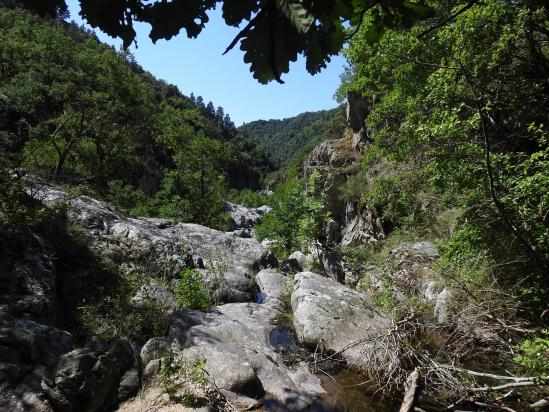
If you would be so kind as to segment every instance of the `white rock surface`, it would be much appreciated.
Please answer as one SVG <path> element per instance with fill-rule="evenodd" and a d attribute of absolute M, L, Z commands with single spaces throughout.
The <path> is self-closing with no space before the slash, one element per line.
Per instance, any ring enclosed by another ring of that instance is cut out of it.
<path fill-rule="evenodd" d="M 265 304 L 245 303 L 232 303 L 216 307 L 209 313 L 202 313 L 194 311 L 183 312 L 175 315 L 172 329 L 175 338 L 174 347 L 178 359 L 187 362 L 206 360 L 205 368 L 220 388 L 252 398 L 265 395 L 275 399 L 295 410 L 300 410 L 311 404 L 316 398 L 324 392 L 317 377 L 310 372 L 304 363 L 293 368 L 285 366 L 281 357 L 270 344 L 270 333 L 275 327 L 275 320 L 281 309 L 282 299 L 286 278 L 275 270 L 263 270 L 257 274 L 257 281 L 265 298 Z"/>
<path fill-rule="evenodd" d="M 294 324 L 299 341 L 310 347 L 322 346 L 330 351 L 340 352 L 349 365 L 364 370 L 367 366 L 364 362 L 366 352 L 373 350 L 374 346 L 371 342 L 388 331 L 390 324 L 390 319 L 376 307 L 367 296 L 348 287 L 332 280 L 311 272 L 301 272 L 296 275 L 294 288 L 291 300 L 294 317 Z"/>

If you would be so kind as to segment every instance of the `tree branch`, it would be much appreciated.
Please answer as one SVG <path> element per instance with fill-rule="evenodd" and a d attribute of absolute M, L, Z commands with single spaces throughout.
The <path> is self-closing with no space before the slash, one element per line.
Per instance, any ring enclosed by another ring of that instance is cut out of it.
<path fill-rule="evenodd" d="M 414 370 L 408 377 L 405 384 L 405 389 L 406 387 L 404 398 L 399 412 L 408 412 L 412 410 L 413 405 L 416 393 L 418 387 L 419 373 L 418 368 L 415 368 Z"/>
<path fill-rule="evenodd" d="M 359 21 L 359 22 L 353 32 L 349 34 L 349 35 L 345 37 L 345 41 L 348 41 L 354 37 L 357 33 L 362 25 L 364 17 L 366 12 L 374 7 L 380 3 L 380 0 L 376 0 L 376 1 L 362 10 L 360 14 Z"/>
<path fill-rule="evenodd" d="M 460 15 L 469 9 L 473 6 L 478 3 L 478 0 L 472 0 L 467 4 L 448 18 L 441 22 L 424 31 L 417 36 L 419 38 L 426 36 L 426 35 L 435 30 L 453 21 L 454 20 Z"/>

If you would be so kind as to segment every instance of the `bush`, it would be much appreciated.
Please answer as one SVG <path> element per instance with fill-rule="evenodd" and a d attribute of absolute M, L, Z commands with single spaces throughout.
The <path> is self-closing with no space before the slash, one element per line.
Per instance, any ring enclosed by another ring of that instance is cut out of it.
<path fill-rule="evenodd" d="M 290 179 L 277 186 L 276 190 L 271 202 L 272 211 L 264 215 L 261 222 L 255 227 L 256 235 L 260 240 L 267 239 L 277 241 L 273 246 L 273 250 L 278 258 L 284 258 L 294 251 L 300 249 L 299 234 L 299 221 L 304 212 L 302 189 L 301 182 L 296 179 Z"/>
<path fill-rule="evenodd" d="M 249 190 L 251 189 L 230 189 L 227 194 L 227 198 L 230 202 L 243 205 L 247 207 L 259 207 L 266 204 L 269 204 L 270 198 L 260 192 Z"/>
<path fill-rule="evenodd" d="M 206 311 L 210 309 L 212 305 L 210 296 L 206 288 L 206 286 L 201 276 L 200 272 L 194 269 L 185 269 L 180 273 L 181 278 L 176 283 L 174 290 L 178 304 L 182 309 L 190 309 Z"/>
<path fill-rule="evenodd" d="M 321 177 L 318 171 L 314 170 L 309 177 L 306 188 L 303 190 L 303 182 L 297 179 L 290 179 L 278 185 L 271 202 L 272 211 L 263 216 L 261 223 L 256 226 L 256 235 L 260 240 L 267 239 L 276 241 L 272 247 L 278 258 L 284 258 L 296 250 L 307 252 L 310 245 L 318 241 L 325 243 L 325 236 L 324 229 L 329 216 L 326 206 L 326 197 L 324 193 Z"/>
<path fill-rule="evenodd" d="M 83 275 L 88 275 L 86 281 L 92 282 L 85 286 L 96 288 L 96 293 L 82 298 L 82 302 L 75 308 L 75 322 L 72 328 L 73 334 L 79 338 L 95 335 L 108 339 L 116 337 L 122 337 L 139 344 L 143 344 L 149 339 L 156 336 L 166 336 L 169 331 L 169 322 L 166 310 L 161 304 L 153 300 L 147 300 L 137 307 L 132 301 L 132 298 L 143 283 L 144 279 L 138 276 L 124 276 L 112 269 L 98 267 L 91 270 L 97 272 L 103 272 L 95 276 L 106 278 L 94 281 L 88 272 Z M 79 283 L 77 276 L 73 281 Z M 88 263 L 93 266 L 92 262 Z"/>
<path fill-rule="evenodd" d="M 549 379 L 549 329 L 542 330 L 542 336 L 531 339 L 524 340 L 520 345 L 516 345 L 514 348 L 520 352 L 514 359 L 522 368 L 525 373 L 536 376 L 539 379 L 543 381 Z"/>

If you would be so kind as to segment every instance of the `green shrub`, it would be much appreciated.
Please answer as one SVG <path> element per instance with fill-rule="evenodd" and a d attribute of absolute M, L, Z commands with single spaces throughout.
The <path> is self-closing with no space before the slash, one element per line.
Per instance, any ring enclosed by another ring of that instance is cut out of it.
<path fill-rule="evenodd" d="M 255 228 L 256 235 L 260 240 L 267 239 L 277 241 L 272 247 L 274 253 L 280 258 L 284 258 L 294 251 L 300 249 L 299 232 L 299 220 L 304 215 L 304 210 L 301 181 L 295 179 L 289 179 L 276 187 L 271 203 L 273 210 L 263 216 L 262 221 Z"/>
<path fill-rule="evenodd" d="M 259 207 L 266 204 L 269 204 L 270 200 L 268 196 L 263 195 L 261 192 L 253 191 L 249 189 L 229 189 L 227 194 L 227 198 L 230 202 L 243 205 L 249 207 Z"/>
<path fill-rule="evenodd" d="M 517 364 L 521 367 L 526 374 L 533 375 L 543 381 L 549 379 L 549 329 L 545 329 L 539 337 L 524 340 L 521 344 L 514 347 L 519 353 L 514 359 Z"/>
<path fill-rule="evenodd" d="M 194 269 L 185 269 L 180 274 L 181 278 L 177 282 L 174 289 L 174 292 L 179 306 L 184 309 L 189 309 L 206 311 L 210 309 L 212 305 L 210 296 L 206 288 L 206 286 L 201 276 L 200 272 Z"/>
<path fill-rule="evenodd" d="M 75 332 L 76 336 L 85 336 L 98 335 L 107 339 L 118 337 L 122 337 L 134 342 L 143 344 L 149 339 L 156 336 L 166 336 L 169 331 L 169 322 L 165 308 L 162 304 L 151 299 L 147 299 L 138 306 L 132 303 L 131 299 L 143 283 L 144 279 L 136 276 L 123 276 L 113 271 L 108 272 L 104 269 L 98 268 L 95 270 L 104 271 L 103 275 L 112 277 L 109 283 L 95 285 L 98 293 L 85 299 L 76 309 L 75 313 L 76 317 Z"/>
<path fill-rule="evenodd" d="M 381 309 L 385 310 L 389 310 L 395 308 L 397 304 L 395 297 L 394 289 L 392 285 L 388 280 L 384 280 L 383 285 L 383 291 L 373 293 L 373 297 L 374 303 L 377 306 Z"/>
<path fill-rule="evenodd" d="M 205 405 L 208 400 L 201 396 L 209 380 L 204 368 L 207 360 L 197 361 L 193 363 L 175 361 L 173 353 L 169 351 L 161 364 L 160 379 L 162 386 L 171 399 L 187 407 L 200 407 Z"/>
<path fill-rule="evenodd" d="M 278 185 L 271 202 L 272 211 L 265 215 L 260 223 L 256 227 L 256 235 L 260 240 L 267 239 L 276 241 L 272 247 L 278 258 L 284 258 L 296 250 L 307 252 L 310 245 L 317 241 L 325 243 L 324 227 L 329 216 L 326 206 L 326 196 L 323 191 L 322 179 L 318 170 L 313 170 L 307 181 L 306 189 L 303 189 L 303 182 L 297 179 L 290 179 Z"/>

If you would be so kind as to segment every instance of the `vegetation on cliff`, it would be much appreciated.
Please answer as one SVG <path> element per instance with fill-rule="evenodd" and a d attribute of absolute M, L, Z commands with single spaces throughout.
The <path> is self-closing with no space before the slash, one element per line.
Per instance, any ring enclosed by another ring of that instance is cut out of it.
<path fill-rule="evenodd" d="M 530 383 L 547 383 L 546 361 L 548 357 L 546 333 L 549 289 L 549 130 L 549 57 L 548 8 L 534 2 L 505 2 L 488 0 L 481 3 L 431 1 L 438 17 L 414 23 L 411 27 L 386 28 L 381 34 L 368 16 L 378 12 L 375 8 L 366 12 L 365 19 L 345 51 L 349 64 L 338 93 L 342 99 L 350 93 L 361 96 L 368 108 L 364 128 L 360 144 L 362 159 L 357 171 L 345 172 L 346 184 L 338 189 L 341 202 L 373 213 L 380 218 L 385 234 L 371 245 L 347 247 L 319 242 L 323 256 L 330 257 L 335 246 L 348 270 L 358 266 L 359 286 L 378 297 L 375 301 L 382 310 L 393 310 L 402 327 L 395 326 L 401 342 L 410 373 L 415 365 L 432 376 L 423 376 L 424 383 L 443 399 L 463 384 L 446 374 L 444 364 L 462 363 L 482 353 L 489 353 L 518 374 L 531 374 Z M 412 273 L 420 280 L 427 272 L 451 293 L 453 320 L 429 333 L 429 323 L 422 323 L 422 332 L 409 321 L 419 314 L 431 313 L 413 286 L 401 287 L 403 272 L 390 265 L 392 251 L 399 244 L 426 239 L 435 243 L 440 254 L 429 267 Z M 280 228 L 291 210 L 296 223 L 307 214 L 296 206 L 291 202 L 274 203 L 273 217 L 280 216 Z M 444 354 L 430 351 L 432 343 L 421 341 L 431 333 L 449 336 Z M 300 233 L 296 230 L 292 242 L 284 238 L 289 232 L 278 234 L 279 245 L 298 246 Z M 385 389 L 397 380 L 383 374 L 375 378 Z M 498 345 L 492 345 L 476 334 L 480 329 L 496 338 Z M 338 165 L 328 164 L 328 174 L 338 172 Z M 295 191 L 304 193 L 306 175 Z"/>
<path fill-rule="evenodd" d="M 431 23 L 418 23 L 409 30 L 387 30 L 375 45 L 369 39 L 369 27 L 366 23 L 357 34 L 346 52 L 350 65 L 340 92 L 356 91 L 372 103 L 372 110 L 365 119 L 369 144 L 358 179 L 363 183 L 348 195 L 381 209 L 384 218 L 393 221 L 397 227 L 425 228 L 442 213 L 451 209 L 460 210 L 460 216 L 446 247 L 449 258 L 456 262 L 484 253 L 495 269 L 499 281 L 508 286 L 520 282 L 526 303 L 540 304 L 547 295 L 549 251 L 548 222 L 549 153 L 547 124 L 549 101 L 549 57 L 546 8 L 532 6 L 525 2 L 509 4 L 496 1 L 488 1 L 463 11 L 453 22 L 426 34 Z M 377 179 L 372 179 L 369 170 L 382 160 L 393 171 Z M 434 2 L 437 8 L 451 10 L 446 2 Z"/>

